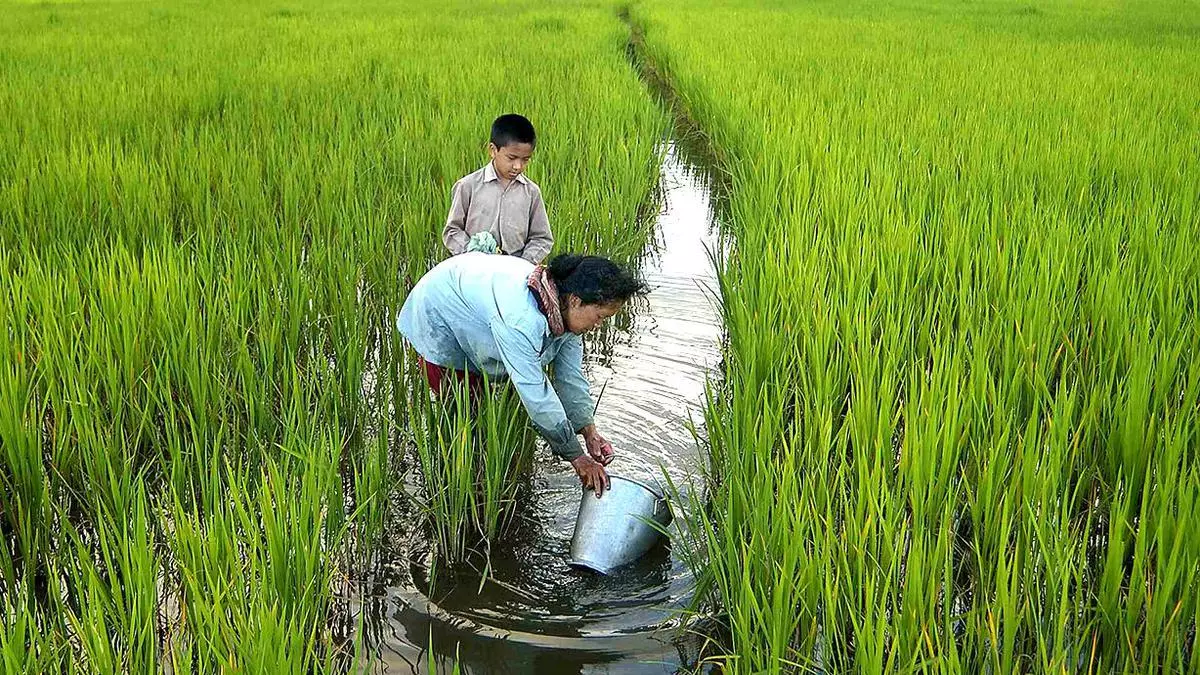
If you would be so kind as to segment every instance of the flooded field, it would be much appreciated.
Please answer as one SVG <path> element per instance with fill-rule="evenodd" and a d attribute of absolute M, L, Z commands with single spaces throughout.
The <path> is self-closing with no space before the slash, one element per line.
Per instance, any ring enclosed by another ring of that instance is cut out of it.
<path fill-rule="evenodd" d="M 570 466 L 541 451 L 524 501 L 516 507 L 520 521 L 514 532 L 492 547 L 488 577 L 462 575 L 431 588 L 419 533 L 399 538 L 401 557 L 386 563 L 387 572 L 372 582 L 374 595 L 360 599 L 369 646 L 381 652 L 380 672 L 425 672 L 430 667 L 426 652 L 432 639 L 435 662 L 448 673 L 456 659 L 468 673 L 671 673 L 694 664 L 701 638 L 680 630 L 693 585 L 690 572 L 668 545 L 655 548 L 642 560 L 607 577 L 571 569 L 566 563 L 580 496 L 579 482 Z M 690 429 L 703 423 L 702 406 L 706 381 L 718 375 L 721 331 L 716 280 L 709 253 L 720 254 L 708 174 L 692 162 L 682 148 L 672 143 L 665 152 L 660 186 L 662 205 L 655 221 L 653 239 L 639 267 L 652 292 L 629 307 L 628 319 L 587 341 L 586 372 L 599 399 L 596 422 L 618 451 L 610 473 L 661 483 L 664 472 L 682 487 L 700 477 L 703 457 Z"/>
<path fill-rule="evenodd" d="M 1195 2 L 1081 3 L 1075 0 L 617 1 L 218 0 L 188 4 L 161 0 L 0 0 L 0 430 L 0 659 L 5 673 L 694 673 L 1200 673 L 1200 494 L 1200 106 L 1200 5 Z M 572 468 L 539 446 L 510 387 L 474 407 L 433 405 L 395 322 L 415 283 L 449 253 L 440 238 L 455 181 L 488 163 L 489 123 L 506 112 L 528 116 L 538 137 L 526 174 L 540 186 L 558 253 L 595 253 L 639 270 L 652 288 L 585 342 L 598 428 L 617 448 L 612 473 L 680 486 L 675 540 L 607 578 L 571 570 L 566 559 L 581 490 Z"/>

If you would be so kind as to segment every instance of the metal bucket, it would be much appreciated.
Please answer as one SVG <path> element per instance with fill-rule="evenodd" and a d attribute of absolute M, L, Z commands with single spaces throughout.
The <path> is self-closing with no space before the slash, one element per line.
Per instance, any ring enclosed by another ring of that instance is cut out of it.
<path fill-rule="evenodd" d="M 610 488 L 598 499 L 592 491 L 584 489 L 580 504 L 570 551 L 570 564 L 604 574 L 641 557 L 663 536 L 649 521 L 653 521 L 665 528 L 673 518 L 667 502 L 658 490 L 642 482 L 609 474 Z"/>

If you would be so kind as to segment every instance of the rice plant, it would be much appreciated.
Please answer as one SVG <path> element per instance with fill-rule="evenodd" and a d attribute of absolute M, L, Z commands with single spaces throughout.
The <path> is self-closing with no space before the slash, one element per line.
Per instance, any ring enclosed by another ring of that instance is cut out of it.
<path fill-rule="evenodd" d="M 729 342 L 723 385 L 708 406 L 708 500 L 687 511 L 695 537 L 688 545 L 706 602 L 727 623 L 726 666 L 732 672 L 1194 672 L 1200 665 L 1197 644 L 1200 550 L 1183 525 L 1197 516 L 1200 435 L 1199 262 L 1190 245 L 1200 235 L 1198 154 L 1196 8 L 1163 2 L 1105 6 L 1060 2 L 758 4 L 738 1 L 705 8 L 654 0 L 632 5 L 630 19 L 643 34 L 642 56 L 669 79 L 680 102 L 711 139 L 732 186 L 726 225 L 736 245 L 719 273 Z"/>
<path fill-rule="evenodd" d="M 385 531 L 414 435 L 401 405 L 411 389 L 391 323 L 410 285 L 442 254 L 438 238 L 453 180 L 483 164 L 487 125 L 499 113 L 521 111 L 538 125 L 540 144 L 530 174 L 542 185 L 560 246 L 630 259 L 641 249 L 646 225 L 635 217 L 653 187 L 662 117 L 623 58 L 625 30 L 609 7 L 577 3 L 453 3 L 432 8 L 407 0 L 372 4 L 299 2 L 285 3 L 1 3 L 0 13 L 0 241 L 0 637 L 4 672 L 129 672 L 328 671 L 349 651 L 331 625 L 351 574 L 367 568 Z M 502 464 L 488 464 L 472 516 L 486 532 L 503 527 L 510 475 Z M 499 417 L 481 431 L 490 447 L 509 449 L 512 431 Z M 499 25 L 526 37 L 497 49 L 492 37 Z"/>
<path fill-rule="evenodd" d="M 434 573 L 439 562 L 454 565 L 467 561 L 471 554 L 483 554 L 485 566 L 490 544 L 504 531 L 516 514 L 517 499 L 530 470 L 535 437 L 514 389 L 501 383 L 489 382 L 484 393 L 469 392 L 465 385 L 449 387 L 437 398 L 419 385 L 411 388 L 408 416 L 420 470 L 421 493 L 417 499 L 423 503 L 433 533 L 430 540 L 434 550 Z"/>

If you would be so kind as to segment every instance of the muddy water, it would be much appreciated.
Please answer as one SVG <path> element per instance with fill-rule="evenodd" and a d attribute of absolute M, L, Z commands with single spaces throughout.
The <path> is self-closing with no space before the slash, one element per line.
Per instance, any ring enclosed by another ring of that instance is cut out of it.
<path fill-rule="evenodd" d="M 699 640 L 678 629 L 691 591 L 691 574 L 668 545 L 656 548 L 642 560 L 607 577 L 573 570 L 566 563 L 581 490 L 571 467 L 540 450 L 517 530 L 492 550 L 489 575 L 439 583 L 436 594 L 429 589 L 427 569 L 420 560 L 397 561 L 360 604 L 361 628 L 378 659 L 373 672 L 450 672 L 456 659 L 464 673 L 670 673 L 693 665 Z M 586 371 L 600 400 L 595 423 L 618 450 L 610 472 L 646 480 L 660 480 L 664 472 L 680 484 L 699 472 L 700 455 L 688 424 L 700 424 L 706 378 L 718 370 L 721 333 L 715 275 L 708 253 L 717 243 L 708 175 L 686 159 L 687 151 L 672 142 L 666 149 L 661 178 L 662 206 L 656 222 L 653 241 L 639 268 L 653 291 L 630 307 L 628 318 L 587 342 Z"/>

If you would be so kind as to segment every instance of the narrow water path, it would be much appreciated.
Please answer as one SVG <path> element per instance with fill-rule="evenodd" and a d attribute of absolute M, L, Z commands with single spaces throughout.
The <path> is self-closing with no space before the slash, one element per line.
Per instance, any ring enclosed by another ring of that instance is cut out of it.
<path fill-rule="evenodd" d="M 692 591 L 691 575 L 679 554 L 668 546 L 658 547 L 640 561 L 606 577 L 572 569 L 566 564 L 581 490 L 571 467 L 543 451 L 538 453 L 525 501 L 516 507 L 522 524 L 491 551 L 488 579 L 458 577 L 455 585 L 442 584 L 432 593 L 422 560 L 395 560 L 375 582 L 371 592 L 356 603 L 360 630 L 370 651 L 379 655 L 374 672 L 401 673 L 452 672 L 456 664 L 464 673 L 691 673 L 703 638 L 679 629 Z M 638 67 L 646 86 L 675 117 L 674 137 L 663 148 L 659 191 L 661 203 L 639 270 L 652 290 L 602 333 L 586 338 L 585 370 L 599 399 L 595 422 L 618 450 L 610 473 L 659 482 L 664 472 L 683 489 L 700 474 L 703 455 L 693 436 L 693 426 L 702 427 L 706 383 L 720 372 L 722 329 L 718 283 L 711 255 L 725 255 L 716 223 L 721 186 L 696 133 L 687 127 L 671 94 L 651 70 Z M 638 66 L 635 50 L 640 35 L 631 28 L 630 58 Z M 413 552 L 423 548 L 413 532 Z"/>
<path fill-rule="evenodd" d="M 459 578 L 457 585 L 431 593 L 421 561 L 398 562 L 359 605 L 367 640 L 381 655 L 376 672 L 402 673 L 449 672 L 455 660 L 468 673 L 672 673 L 694 662 L 699 639 L 679 637 L 680 613 L 690 599 L 691 575 L 681 559 L 666 546 L 653 550 L 646 558 L 607 577 L 571 569 L 566 563 L 581 489 L 570 466 L 541 451 L 534 468 L 528 501 L 517 506 L 524 524 L 492 550 L 489 580 Z M 665 147 L 660 180 L 662 203 L 649 246 L 639 267 L 652 292 L 631 306 L 626 320 L 587 341 L 585 367 L 596 396 L 601 392 L 596 423 L 618 450 L 611 473 L 658 481 L 664 471 L 680 484 L 699 474 L 701 456 L 690 427 L 701 424 L 706 379 L 719 370 L 721 331 L 715 273 L 709 254 L 718 244 L 708 171 L 689 162 L 683 150 L 673 141 Z M 431 640 L 434 668 L 429 662 Z"/>

